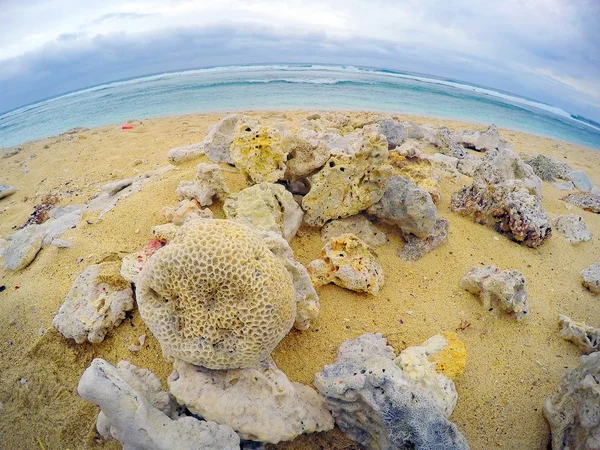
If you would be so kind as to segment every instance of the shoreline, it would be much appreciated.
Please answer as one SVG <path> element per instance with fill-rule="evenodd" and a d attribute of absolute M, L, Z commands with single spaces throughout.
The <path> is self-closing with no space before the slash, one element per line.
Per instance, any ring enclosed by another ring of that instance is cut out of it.
<path fill-rule="evenodd" d="M 396 116 L 410 118 L 406 120 L 418 119 L 418 123 L 428 123 L 421 121 L 450 122 L 463 124 L 467 127 L 470 125 L 475 125 L 480 128 L 486 128 L 490 124 L 484 121 L 477 122 L 460 119 L 437 116 L 419 115 L 383 110 L 371 109 L 367 110 L 363 109 L 325 108 L 312 109 L 308 108 L 296 108 L 292 109 L 285 107 L 279 109 L 270 107 L 263 109 L 235 109 L 195 112 L 186 114 L 164 115 L 154 117 L 136 118 L 130 118 L 123 121 L 106 123 L 89 127 L 79 124 L 60 133 L 12 145 L 8 147 L 0 147 L 0 156 L 8 150 L 24 146 L 25 145 L 44 140 L 58 137 L 65 134 L 74 129 L 85 128 L 89 130 L 93 130 L 97 128 L 114 127 L 119 127 L 123 124 L 153 120 L 168 119 L 208 115 L 226 115 L 236 113 L 242 114 L 247 112 L 261 114 L 293 112 L 304 113 L 309 114 L 314 111 L 337 112 L 341 112 L 349 114 L 356 114 L 368 112 L 392 116 Z M 550 136 L 534 133 L 529 131 L 498 126 L 498 130 L 526 134 L 536 137 L 585 148 L 595 152 L 600 152 L 600 143 L 598 148 L 587 146 Z M 558 115 L 549 113 L 561 120 L 570 120 Z M 63 97 L 59 96 L 44 100 L 45 101 Z M 42 102 L 37 102 L 27 106 L 35 105 Z M 80 91 L 75 91 L 64 95 L 68 95 Z M 581 122 L 574 119 L 569 119 L 575 122 Z M 596 129 L 584 124 L 587 128 Z M 4 113 L 7 114 L 20 108 Z"/>
<path fill-rule="evenodd" d="M 450 211 L 450 195 L 470 180 L 463 176 L 457 180 L 441 179 L 438 213 L 450 221 L 449 241 L 414 264 L 401 261 L 395 254 L 401 243 L 397 232 L 389 226 L 377 225 L 391 240 L 376 251 L 387 281 L 378 297 L 362 295 L 331 285 L 320 288 L 321 313 L 314 326 L 303 332 L 292 330 L 272 354 L 278 366 L 291 380 L 311 384 L 314 374 L 333 361 L 340 342 L 367 332 L 382 332 L 397 352 L 442 331 L 456 331 L 467 347 L 467 369 L 455 382 L 459 393 L 458 406 L 452 417 L 473 448 L 521 448 L 545 450 L 550 431 L 541 412 L 544 398 L 555 392 L 566 367 L 576 367 L 580 353 L 576 346 L 564 340 L 558 332 L 557 317 L 559 312 L 600 327 L 600 301 L 581 286 L 578 272 L 600 258 L 600 216 L 574 207 L 569 210 L 560 199 L 566 194 L 543 182 L 543 205 L 550 215 L 575 214 L 583 217 L 594 236 L 592 241 L 573 246 L 556 233 L 539 249 L 525 248 L 488 229 Z M 165 222 L 161 208 L 177 203 L 175 191 L 179 181 L 192 178 L 197 163 L 208 161 L 204 156 L 182 164 L 159 179 L 150 181 L 140 192 L 121 201 L 103 218 L 88 216 L 62 237 L 74 243 L 72 249 L 44 248 L 30 266 L 18 273 L 0 269 L 0 284 L 7 287 L 0 295 L 3 313 L 0 317 L 0 403 L 0 448 L 37 448 L 37 438 L 48 448 L 117 449 L 119 444 L 94 442 L 95 407 L 77 398 L 74 386 L 93 357 L 102 357 L 115 365 L 121 358 L 153 371 L 164 383 L 172 368 L 164 360 L 158 345 L 136 310 L 100 344 L 76 344 L 61 337 L 50 323 L 76 276 L 90 264 L 117 259 L 144 246 L 151 237 L 150 226 Z M 97 193 L 100 186 L 166 165 L 168 149 L 201 141 L 209 127 L 226 113 L 205 113 L 133 121 L 134 129 L 122 131 L 120 126 L 108 125 L 72 134 L 63 134 L 24 144 L 22 152 L 0 161 L 0 181 L 17 187 L 20 191 L 0 201 L 0 236 L 4 237 L 26 221 L 34 207 L 47 194 L 61 195 L 60 206 L 82 203 Z M 458 281 L 472 267 L 490 264 L 522 271 L 527 281 L 532 315 L 521 322 L 488 314 L 475 297 L 459 288 Z M 583 170 L 600 186 L 600 151 L 548 138 L 500 128 L 500 135 L 514 144 L 516 153 L 543 153 L 569 163 L 574 170 Z M 328 448 L 358 448 L 336 430 L 316 435 L 304 435 L 291 442 L 270 447 L 279 449 Z M 303 226 L 291 245 L 297 260 L 304 265 L 318 257 L 323 246 L 318 230 Z M 294 129 L 310 110 L 253 110 L 246 113 L 267 123 L 283 119 Z M 487 125 L 391 113 L 401 119 L 458 129 L 487 129 Z M 246 186 L 237 174 L 228 174 L 226 180 L 233 193 Z M 142 333 L 148 337 L 142 350 L 133 354 L 127 347 Z M 223 217 L 220 202 L 210 207 L 217 217 Z M 436 150 L 428 145 L 423 152 L 433 154 Z"/>

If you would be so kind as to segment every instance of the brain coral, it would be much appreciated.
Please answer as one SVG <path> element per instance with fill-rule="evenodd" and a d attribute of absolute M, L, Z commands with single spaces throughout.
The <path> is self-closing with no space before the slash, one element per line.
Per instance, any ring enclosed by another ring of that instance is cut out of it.
<path fill-rule="evenodd" d="M 193 364 L 213 369 L 226 369 L 250 367 L 265 359 L 293 325 L 296 314 L 296 298 L 292 279 L 281 260 L 276 257 L 250 227 L 226 220 L 199 219 L 184 224 L 174 239 L 149 259 L 138 279 L 136 290 L 138 306 L 142 317 L 161 345 L 165 356 L 172 356 Z"/>

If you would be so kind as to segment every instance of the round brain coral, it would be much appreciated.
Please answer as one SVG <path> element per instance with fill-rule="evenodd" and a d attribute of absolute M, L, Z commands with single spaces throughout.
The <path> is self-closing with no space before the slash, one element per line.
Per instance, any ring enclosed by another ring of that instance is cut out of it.
<path fill-rule="evenodd" d="M 275 256 L 251 228 L 228 220 L 198 219 L 183 225 L 174 239 L 149 259 L 139 277 L 136 289 L 137 301 L 142 318 L 160 343 L 165 356 L 175 357 L 187 362 L 213 369 L 248 368 L 266 358 L 292 327 L 296 314 L 296 302 L 293 282 L 282 261 Z"/>

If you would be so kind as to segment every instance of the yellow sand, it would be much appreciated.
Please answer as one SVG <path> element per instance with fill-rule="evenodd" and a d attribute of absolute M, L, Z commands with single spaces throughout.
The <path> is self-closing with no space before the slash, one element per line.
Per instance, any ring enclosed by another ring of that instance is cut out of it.
<path fill-rule="evenodd" d="M 340 342 L 367 332 L 382 332 L 397 351 L 440 332 L 456 331 L 468 350 L 466 371 L 455 380 L 460 399 L 452 418 L 465 435 L 472 449 L 546 449 L 550 432 L 542 414 L 543 400 L 554 391 L 566 368 L 577 365 L 580 350 L 561 338 L 556 328 L 559 312 L 600 327 L 600 299 L 581 287 L 579 271 L 600 259 L 600 216 L 573 207 L 571 213 L 581 214 L 594 235 L 593 241 L 573 246 L 557 233 L 539 249 L 524 248 L 489 229 L 449 211 L 450 194 L 469 181 L 465 176 L 461 181 L 442 180 L 439 214 L 450 221 L 449 242 L 417 262 L 408 264 L 395 256 L 402 243 L 393 228 L 383 227 L 391 241 L 376 251 L 385 275 L 385 286 L 377 297 L 354 293 L 330 284 L 320 289 L 321 315 L 307 332 L 291 331 L 272 355 L 281 369 L 293 380 L 311 384 L 314 374 L 333 360 Z M 122 201 L 100 221 L 91 216 L 61 237 L 73 242 L 73 249 L 44 248 L 30 266 L 17 274 L 0 269 L 0 284 L 7 287 L 0 295 L 0 403 L 0 449 L 118 449 L 118 443 L 99 441 L 94 428 L 97 408 L 76 396 L 77 379 L 95 356 L 116 364 L 122 358 L 153 371 L 164 383 L 172 368 L 163 359 L 158 345 L 135 310 L 101 345 L 77 344 L 63 338 L 50 326 L 53 317 L 76 276 L 90 264 L 120 259 L 125 253 L 139 250 L 151 237 L 151 226 L 165 222 L 161 212 L 164 206 L 176 204 L 175 190 L 180 180 L 192 180 L 196 164 L 207 160 L 203 157 L 187 163 L 144 186 L 142 191 Z M 0 182 L 18 187 L 19 192 L 0 201 L 0 235 L 5 236 L 24 223 L 42 197 L 48 194 L 62 194 L 60 205 L 83 203 L 103 185 L 165 164 L 168 149 L 200 141 L 208 128 L 225 114 L 207 114 L 133 122 L 134 130 L 109 126 L 29 143 L 19 155 L 0 160 Z M 478 300 L 458 287 L 458 281 L 472 267 L 486 264 L 521 270 L 528 281 L 531 315 L 522 322 L 485 312 Z M 553 155 L 586 172 L 600 186 L 600 153 L 582 147 L 503 129 L 501 135 L 515 144 L 515 150 Z M 277 445 L 277 449 L 353 449 L 358 447 L 336 430 Z M 302 228 L 292 243 L 297 259 L 305 264 L 318 257 L 323 244 L 315 229 Z M 542 203 L 551 216 L 569 212 L 560 198 L 566 194 L 544 182 Z M 264 121 L 287 120 L 293 128 L 307 112 L 250 113 Z M 450 121 L 397 116 L 401 118 L 453 129 L 485 127 Z M 228 183 L 234 192 L 246 186 L 241 176 L 227 172 Z M 136 354 L 127 350 L 140 334 L 149 335 L 143 349 Z M 212 210 L 222 218 L 220 203 Z"/>

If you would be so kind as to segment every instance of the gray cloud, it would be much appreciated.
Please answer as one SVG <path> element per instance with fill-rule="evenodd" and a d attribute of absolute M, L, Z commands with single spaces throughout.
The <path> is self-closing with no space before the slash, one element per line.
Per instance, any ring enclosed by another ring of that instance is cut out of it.
<path fill-rule="evenodd" d="M 65 32 L 34 49 L 4 60 L 0 66 L 0 111 L 69 91 L 109 81 L 152 73 L 224 64 L 288 62 L 302 62 L 362 65 L 418 72 L 462 80 L 526 96 L 599 120 L 600 112 L 600 3 L 592 0 L 575 4 L 548 0 L 549 6 L 543 10 L 545 2 L 530 2 L 523 6 L 515 1 L 488 3 L 459 0 L 451 3 L 428 0 L 398 4 L 389 1 L 375 0 L 367 5 L 356 0 L 328 2 L 337 13 L 343 23 L 337 26 L 284 26 L 267 18 L 258 23 L 248 18 L 222 13 L 218 22 L 209 25 L 181 26 L 141 31 L 125 26 L 124 22 L 147 24 L 160 17 L 160 13 L 100 12 L 74 32 Z M 97 32 L 93 25 L 108 25 L 121 31 Z"/>

